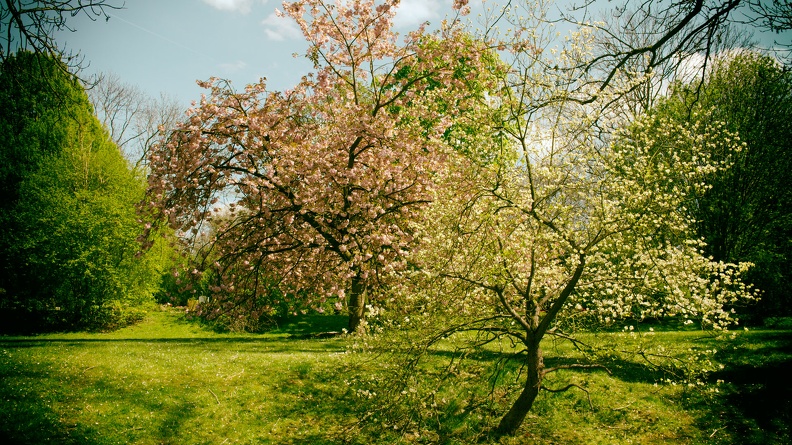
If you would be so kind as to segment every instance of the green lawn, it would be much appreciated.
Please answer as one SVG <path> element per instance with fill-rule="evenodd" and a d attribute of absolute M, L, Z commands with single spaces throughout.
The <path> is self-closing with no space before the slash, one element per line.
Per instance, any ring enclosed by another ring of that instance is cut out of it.
<path fill-rule="evenodd" d="M 428 438 L 384 430 L 381 435 L 357 436 L 357 401 L 346 383 L 354 368 L 349 368 L 346 339 L 309 339 L 309 333 L 341 329 L 345 321 L 339 317 L 307 317 L 266 334 L 219 334 L 182 319 L 176 311 L 152 312 L 143 323 L 113 333 L 91 334 L 78 333 L 23 337 L 0 337 L 0 444 L 315 444 L 342 443 L 345 435 L 350 443 L 420 443 Z M 679 385 L 655 385 L 656 377 L 629 368 L 615 369 L 612 377 L 603 372 L 583 374 L 592 397 L 593 411 L 582 391 L 542 395 L 518 436 L 502 442 L 515 444 L 668 443 L 696 444 L 701 443 L 790 443 L 792 439 L 792 331 L 759 331 L 739 334 L 733 340 L 718 344 L 717 359 L 726 366 L 711 379 L 724 381 L 715 392 L 690 390 Z M 669 342 L 708 342 L 696 333 L 662 333 Z M 433 442 L 463 443 L 464 434 L 428 439 Z"/>

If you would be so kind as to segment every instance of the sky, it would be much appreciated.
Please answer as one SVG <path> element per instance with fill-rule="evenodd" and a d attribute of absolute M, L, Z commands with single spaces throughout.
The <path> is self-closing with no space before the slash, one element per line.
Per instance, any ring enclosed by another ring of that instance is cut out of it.
<path fill-rule="evenodd" d="M 124 4 L 123 10 L 108 10 L 109 20 L 92 20 L 83 14 L 69 19 L 68 24 L 74 30 L 57 33 L 56 39 L 62 49 L 81 53 L 87 66 L 82 74 L 84 78 L 99 73 L 114 73 L 124 82 L 136 86 L 153 98 L 165 93 L 175 99 L 186 108 L 199 99 L 204 90 L 196 85 L 196 80 L 205 80 L 213 76 L 231 80 L 234 87 L 239 90 L 265 76 L 269 90 L 284 90 L 293 87 L 303 75 L 309 72 L 311 65 L 303 56 L 307 46 L 297 26 L 291 19 L 275 16 L 275 8 L 281 8 L 281 0 L 124 0 L 106 0 L 111 4 Z M 452 0 L 402 0 L 395 22 L 397 30 L 404 33 L 414 29 L 425 20 L 437 24 L 452 11 Z M 481 0 L 470 0 L 474 15 L 481 7 Z M 765 36 L 763 43 L 771 45 L 779 36 Z M 779 37 L 792 41 L 791 32 Z"/>
<path fill-rule="evenodd" d="M 280 0 L 126 0 L 123 10 L 108 10 L 111 19 L 93 21 L 83 14 L 69 19 L 68 25 L 76 31 L 58 32 L 56 39 L 63 49 L 81 53 L 87 66 L 82 74 L 115 73 L 124 82 L 137 86 L 154 98 L 164 92 L 188 107 L 193 100 L 199 100 L 203 89 L 196 85 L 196 80 L 205 80 L 212 76 L 229 79 L 237 90 L 265 76 L 269 90 L 283 90 L 293 87 L 312 67 L 304 57 L 307 46 L 298 27 L 291 19 L 274 15 L 276 7 L 282 9 Z M 425 21 L 438 23 L 451 10 L 452 0 L 403 0 L 395 22 L 398 30 L 408 31 Z M 110 3 L 119 4 L 121 0 L 109 0 Z"/>

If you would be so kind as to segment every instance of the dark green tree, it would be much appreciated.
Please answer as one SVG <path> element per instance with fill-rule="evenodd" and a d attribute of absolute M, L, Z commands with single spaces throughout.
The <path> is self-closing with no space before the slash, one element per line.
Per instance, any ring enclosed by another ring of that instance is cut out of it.
<path fill-rule="evenodd" d="M 702 83 L 674 87 L 671 98 L 659 108 L 659 112 L 670 114 L 679 120 L 691 122 L 703 119 L 722 121 L 728 130 L 736 132 L 745 144 L 745 149 L 735 156 L 726 157 L 720 153 L 714 153 L 722 162 L 733 163 L 732 167 L 710 178 L 711 189 L 692 199 L 690 208 L 698 222 L 698 232 L 707 242 L 707 253 L 717 260 L 729 262 L 746 261 L 754 263 L 755 267 L 746 275 L 746 280 L 762 291 L 762 300 L 749 313 L 759 317 L 792 312 L 792 178 L 792 72 L 772 58 L 754 53 L 746 52 L 717 61 Z"/>
<path fill-rule="evenodd" d="M 145 185 L 141 175 L 132 171 L 96 118 L 84 90 L 77 80 L 65 73 L 60 62 L 50 57 L 21 51 L 5 61 L 0 70 L 0 109 L 6 110 L 0 119 L 0 190 L 0 221 L 4 228 L 0 241 L 0 313 L 4 329 L 101 328 L 124 321 L 132 309 L 149 300 L 159 280 L 155 256 L 136 255 L 140 247 L 136 238 L 142 232 L 134 206 L 143 196 Z M 36 75 L 47 70 L 48 76 Z"/>

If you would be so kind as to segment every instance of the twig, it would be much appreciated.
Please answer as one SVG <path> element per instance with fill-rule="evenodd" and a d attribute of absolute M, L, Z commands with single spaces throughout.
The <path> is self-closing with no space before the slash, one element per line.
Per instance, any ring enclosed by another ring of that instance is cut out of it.
<path fill-rule="evenodd" d="M 209 392 L 213 395 L 218 405 L 220 405 L 220 402 L 218 397 L 211 389 L 207 388 Z"/>
<path fill-rule="evenodd" d="M 634 402 L 631 402 L 621 407 L 615 408 L 610 409 L 613 411 L 619 411 L 624 410 L 630 407 Z"/>
<path fill-rule="evenodd" d="M 549 374 L 549 373 L 564 369 L 602 369 L 606 371 L 609 375 L 613 375 L 611 370 L 607 367 L 603 365 L 599 364 L 571 364 L 567 365 L 561 365 L 554 367 L 545 369 L 543 374 Z"/>
<path fill-rule="evenodd" d="M 567 391 L 573 387 L 577 388 L 586 393 L 589 405 L 592 412 L 594 409 L 591 399 L 589 391 L 577 384 L 572 383 L 562 388 L 558 389 L 553 389 L 543 386 L 540 388 L 543 390 L 554 393 L 558 393 Z"/>
<path fill-rule="evenodd" d="M 96 366 L 91 366 L 86 368 L 82 371 L 82 375 L 83 374 L 88 371 L 92 369 L 96 368 Z"/>
<path fill-rule="evenodd" d="M 720 428 L 716 428 L 709 437 L 712 438 L 714 437 L 717 432 L 725 428 L 726 427 L 722 427 Z"/>

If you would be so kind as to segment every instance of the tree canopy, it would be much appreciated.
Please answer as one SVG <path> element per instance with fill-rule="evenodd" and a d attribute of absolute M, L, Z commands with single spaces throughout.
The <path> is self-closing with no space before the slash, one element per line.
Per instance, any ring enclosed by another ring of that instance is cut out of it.
<path fill-rule="evenodd" d="M 764 294 L 758 307 L 750 312 L 762 316 L 789 313 L 791 236 L 790 213 L 792 194 L 788 184 L 792 183 L 792 160 L 789 155 L 789 142 L 792 138 L 792 73 L 773 58 L 749 51 L 723 54 L 713 65 L 701 84 L 676 84 L 669 98 L 656 111 L 679 122 L 694 125 L 705 120 L 719 120 L 745 144 L 745 150 L 733 155 L 711 150 L 707 153 L 719 162 L 730 163 L 731 167 L 708 178 L 711 188 L 691 197 L 689 208 L 696 221 L 697 232 L 706 242 L 705 252 L 717 260 L 729 262 L 744 261 L 756 264 L 746 277 Z"/>
<path fill-rule="evenodd" d="M 96 118 L 84 90 L 75 78 L 65 73 L 59 61 L 50 57 L 21 51 L 5 61 L 0 72 L 0 106 L 9 111 L 0 119 L 2 172 L 0 179 L 4 193 L 0 217 L 4 226 L 1 251 L 3 267 L 0 283 L 5 329 L 101 327 L 118 321 L 125 309 L 147 301 L 155 289 L 160 276 L 149 258 L 135 255 L 140 250 L 137 238 L 141 231 L 135 207 L 144 194 L 143 177 L 131 170 Z M 49 76 L 39 76 L 40 70 L 47 70 Z"/>
<path fill-rule="evenodd" d="M 467 76 L 460 75 L 462 65 L 474 73 L 481 51 L 460 38 L 458 29 L 446 28 L 438 38 L 417 31 L 400 44 L 391 28 L 395 2 L 358 1 L 332 5 L 318 0 L 286 4 L 286 13 L 298 23 L 310 45 L 308 54 L 316 70 L 288 92 L 268 92 L 264 81 L 236 93 L 219 80 L 203 84 L 212 91 L 167 142 L 152 151 L 149 194 L 154 208 L 193 243 L 209 240 L 198 248 L 213 251 L 199 256 L 209 262 L 194 269 L 194 273 L 211 272 L 215 281 L 210 289 L 215 300 L 207 309 L 219 313 L 240 309 L 270 312 L 280 300 L 251 304 L 270 291 L 273 281 L 281 290 L 276 299 L 289 298 L 287 308 L 318 306 L 329 300 L 346 307 L 350 316 L 349 330 L 354 332 L 362 321 L 366 303 L 395 269 L 403 268 L 414 239 L 411 223 L 430 198 L 433 174 L 440 169 L 444 155 L 442 137 L 452 120 L 445 114 L 435 114 L 438 99 L 463 110 Z"/>

